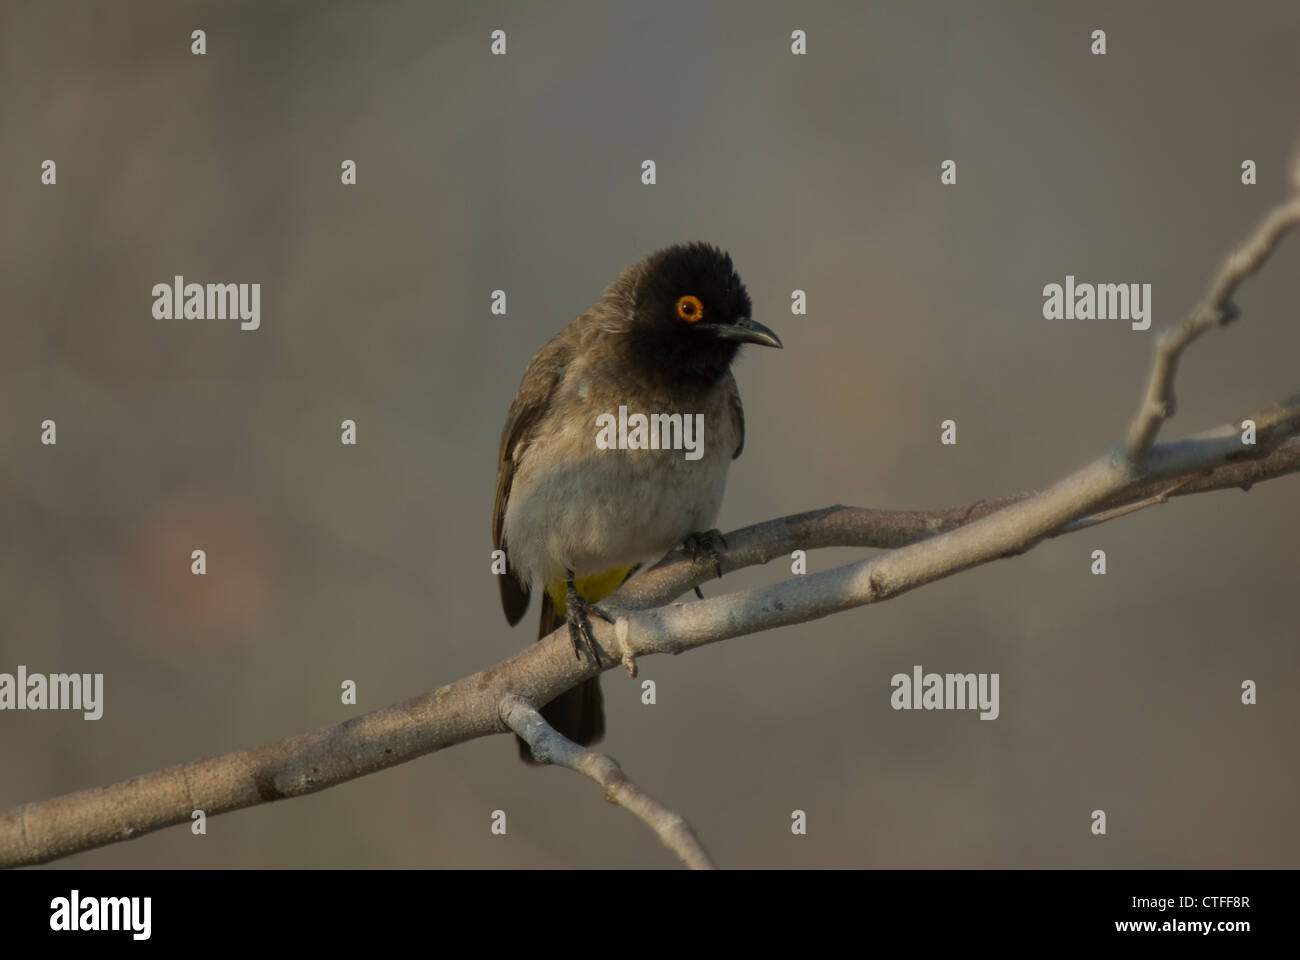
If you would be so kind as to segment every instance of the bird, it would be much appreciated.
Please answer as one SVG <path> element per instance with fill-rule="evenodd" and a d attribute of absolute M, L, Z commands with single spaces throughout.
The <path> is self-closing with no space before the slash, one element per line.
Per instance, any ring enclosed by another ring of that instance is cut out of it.
<path fill-rule="evenodd" d="M 594 304 L 570 322 L 538 351 L 526 368 L 501 432 L 492 523 L 493 545 L 505 555 L 505 571 L 498 576 L 502 609 L 512 627 L 523 618 L 533 592 L 542 591 L 539 640 L 567 622 L 575 654 L 599 660 L 589 622 L 592 615 L 610 619 L 598 605 L 640 568 L 681 545 L 698 562 L 717 561 L 721 534 L 714 528 L 730 464 L 744 449 L 746 421 L 731 366 L 743 344 L 782 348 L 778 335 L 752 318 L 752 301 L 728 254 L 715 245 L 697 242 L 667 246 L 624 268 Z M 598 676 L 556 697 L 540 713 L 558 732 L 584 747 L 604 737 L 605 721 Z M 528 743 L 519 738 L 520 758 L 534 763 Z"/>

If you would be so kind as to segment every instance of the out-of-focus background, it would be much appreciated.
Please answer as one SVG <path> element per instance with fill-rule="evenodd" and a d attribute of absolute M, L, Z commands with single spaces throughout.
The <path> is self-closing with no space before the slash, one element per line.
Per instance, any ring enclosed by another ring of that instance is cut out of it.
<path fill-rule="evenodd" d="M 1116 442 L 1135 407 L 1154 337 L 1118 321 L 1044 321 L 1041 288 L 1052 281 L 1151 282 L 1156 329 L 1182 317 L 1227 253 L 1283 194 L 1300 131 L 1300 7 L 1293 2 L 1009 3 L 77 3 L 13 0 L 0 7 L 0 671 L 104 672 L 105 715 L 0 712 L 0 809 L 315 728 L 426 691 L 502 659 L 533 640 L 536 625 L 506 626 L 488 562 L 498 432 L 527 360 L 627 263 L 671 242 L 700 239 L 726 246 L 784 352 L 750 350 L 737 366 L 749 432 L 719 519 L 723 530 L 832 503 L 911 508 L 951 505 L 1047 485 Z M 659 692 L 652 708 L 622 671 L 605 674 L 610 750 L 649 791 L 689 817 L 719 863 L 732 866 L 1296 866 L 1300 855 L 1296 620 L 1300 478 L 1179 500 L 863 610 L 640 664 Z M 87 866 L 669 866 L 675 862 L 644 827 L 572 773 L 522 766 L 508 738 L 493 736 L 313 796 L 211 819 L 205 838 L 181 826 L 61 862 Z M 1300 243 L 1293 237 L 1239 297 L 1243 320 L 1198 342 L 1181 367 L 1174 435 L 1223 424 L 1297 390 Z M 890 710 L 890 676 L 912 669 L 1001 673 L 1001 716 Z M 151 287 L 178 274 L 196 282 L 261 282 L 263 323 L 153 319 Z M 705 587 L 707 596 L 789 575 L 777 562 Z M 810 555 L 812 572 L 862 555 L 839 549 Z M 940 446 L 939 422 L 957 420 L 958 445 Z M 342 419 L 357 420 L 359 445 L 339 444 Z M 791 836 L 791 810 L 808 811 L 809 835 Z M 358 707 L 339 704 L 342 680 L 357 681 Z M 207 550 L 207 576 L 189 574 L 192 549 Z M 790 316 L 793 289 L 808 291 L 808 315 Z M 489 34 L 506 30 L 507 56 L 489 56 Z M 43 419 L 57 420 L 57 447 L 39 444 Z M 1259 682 L 1258 706 L 1238 702 L 1245 679 Z M 1091 836 L 1092 810 L 1108 812 L 1108 836 Z M 1089 574 L 1092 550 L 1107 551 L 1108 575 Z M 508 812 L 508 836 L 489 833 L 494 809 Z M 1090 55 L 1092 30 L 1106 30 L 1108 55 Z M 807 56 L 791 56 L 792 30 L 807 31 Z M 488 311 L 496 288 L 508 292 L 508 316 Z M 341 161 L 357 162 L 358 184 L 340 185 Z M 40 185 L 43 160 L 57 161 L 57 186 Z M 642 160 L 657 161 L 658 184 L 640 184 Z M 1239 183 L 1245 159 L 1258 163 L 1258 185 Z M 957 186 L 939 184 L 946 159 L 957 161 Z M 202 28 L 208 53 L 191 56 L 191 30 Z"/>

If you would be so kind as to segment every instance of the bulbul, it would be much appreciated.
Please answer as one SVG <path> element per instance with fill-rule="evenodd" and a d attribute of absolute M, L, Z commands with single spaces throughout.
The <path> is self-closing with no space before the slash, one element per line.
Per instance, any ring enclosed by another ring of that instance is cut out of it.
<path fill-rule="evenodd" d="M 712 537 L 730 463 L 744 446 L 744 411 L 730 368 L 742 343 L 782 347 L 776 334 L 751 318 L 751 300 L 727 253 L 711 245 L 696 243 L 665 248 L 624 269 L 598 301 L 553 337 L 529 362 L 501 433 L 492 523 L 494 547 L 505 552 L 507 573 L 498 577 L 503 611 L 512 626 L 524 616 L 532 591 L 543 590 L 539 640 L 567 621 L 576 654 L 595 653 L 589 615 L 607 616 L 594 604 L 614 591 L 639 567 L 684 544 L 697 557 L 714 552 Z M 591 678 L 544 707 L 541 714 L 562 734 L 584 746 L 598 741 L 605 731 L 599 678 Z M 526 742 L 519 740 L 521 757 L 531 760 Z"/>

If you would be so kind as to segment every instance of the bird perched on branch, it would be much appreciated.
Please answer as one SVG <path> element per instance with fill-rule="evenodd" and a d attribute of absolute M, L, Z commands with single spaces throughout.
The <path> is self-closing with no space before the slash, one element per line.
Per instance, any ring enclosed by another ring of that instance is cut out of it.
<path fill-rule="evenodd" d="M 507 572 L 499 577 L 501 603 L 510 625 L 522 619 L 534 590 L 543 590 L 539 640 L 567 621 L 575 655 L 597 657 L 589 616 L 608 618 L 596 604 L 617 589 L 638 567 L 683 544 L 698 561 L 717 557 L 715 522 L 731 460 L 740 455 L 744 442 L 744 412 L 730 368 L 742 343 L 781 347 L 777 334 L 751 318 L 751 300 L 728 255 L 713 246 L 697 243 L 667 247 L 624 269 L 596 303 L 553 337 L 529 363 L 502 429 L 492 523 L 494 546 L 506 554 Z M 541 709 L 548 722 L 569 739 L 587 746 L 604 736 L 604 720 L 599 678 L 591 678 Z M 531 760 L 527 744 L 519 740 L 522 757 Z"/>

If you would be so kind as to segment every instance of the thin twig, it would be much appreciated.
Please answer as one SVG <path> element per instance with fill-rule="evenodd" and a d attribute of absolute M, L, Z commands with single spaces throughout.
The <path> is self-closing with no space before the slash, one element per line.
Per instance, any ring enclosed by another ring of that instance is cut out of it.
<path fill-rule="evenodd" d="M 1178 361 L 1184 349 L 1209 328 L 1231 322 L 1238 314 L 1232 299 L 1241 283 L 1261 267 L 1286 233 L 1300 221 L 1300 196 L 1270 213 L 1251 238 L 1227 258 L 1204 299 L 1180 325 L 1164 330 L 1157 338 L 1155 356 L 1143 398 L 1128 434 L 1126 454 L 1132 464 L 1142 463 L 1163 422 L 1174 415 L 1176 403 L 1173 388 Z"/>
<path fill-rule="evenodd" d="M 570 769 L 589 777 L 602 786 L 607 800 L 627 809 L 650 827 L 666 847 L 691 869 L 717 869 L 715 864 L 686 820 L 653 799 L 625 775 L 616 760 L 606 754 L 590 751 L 567 739 L 546 722 L 538 710 L 526 701 L 514 695 L 507 695 L 500 703 L 500 713 L 503 721 L 531 747 L 535 759 Z"/>
<path fill-rule="evenodd" d="M 1164 504 L 1176 491 L 1190 483 L 1190 477 L 1174 484 L 1157 494 L 1134 503 L 1104 511 L 1077 520 L 1061 528 L 1054 536 L 1072 532 L 1105 523 L 1156 505 Z"/>

